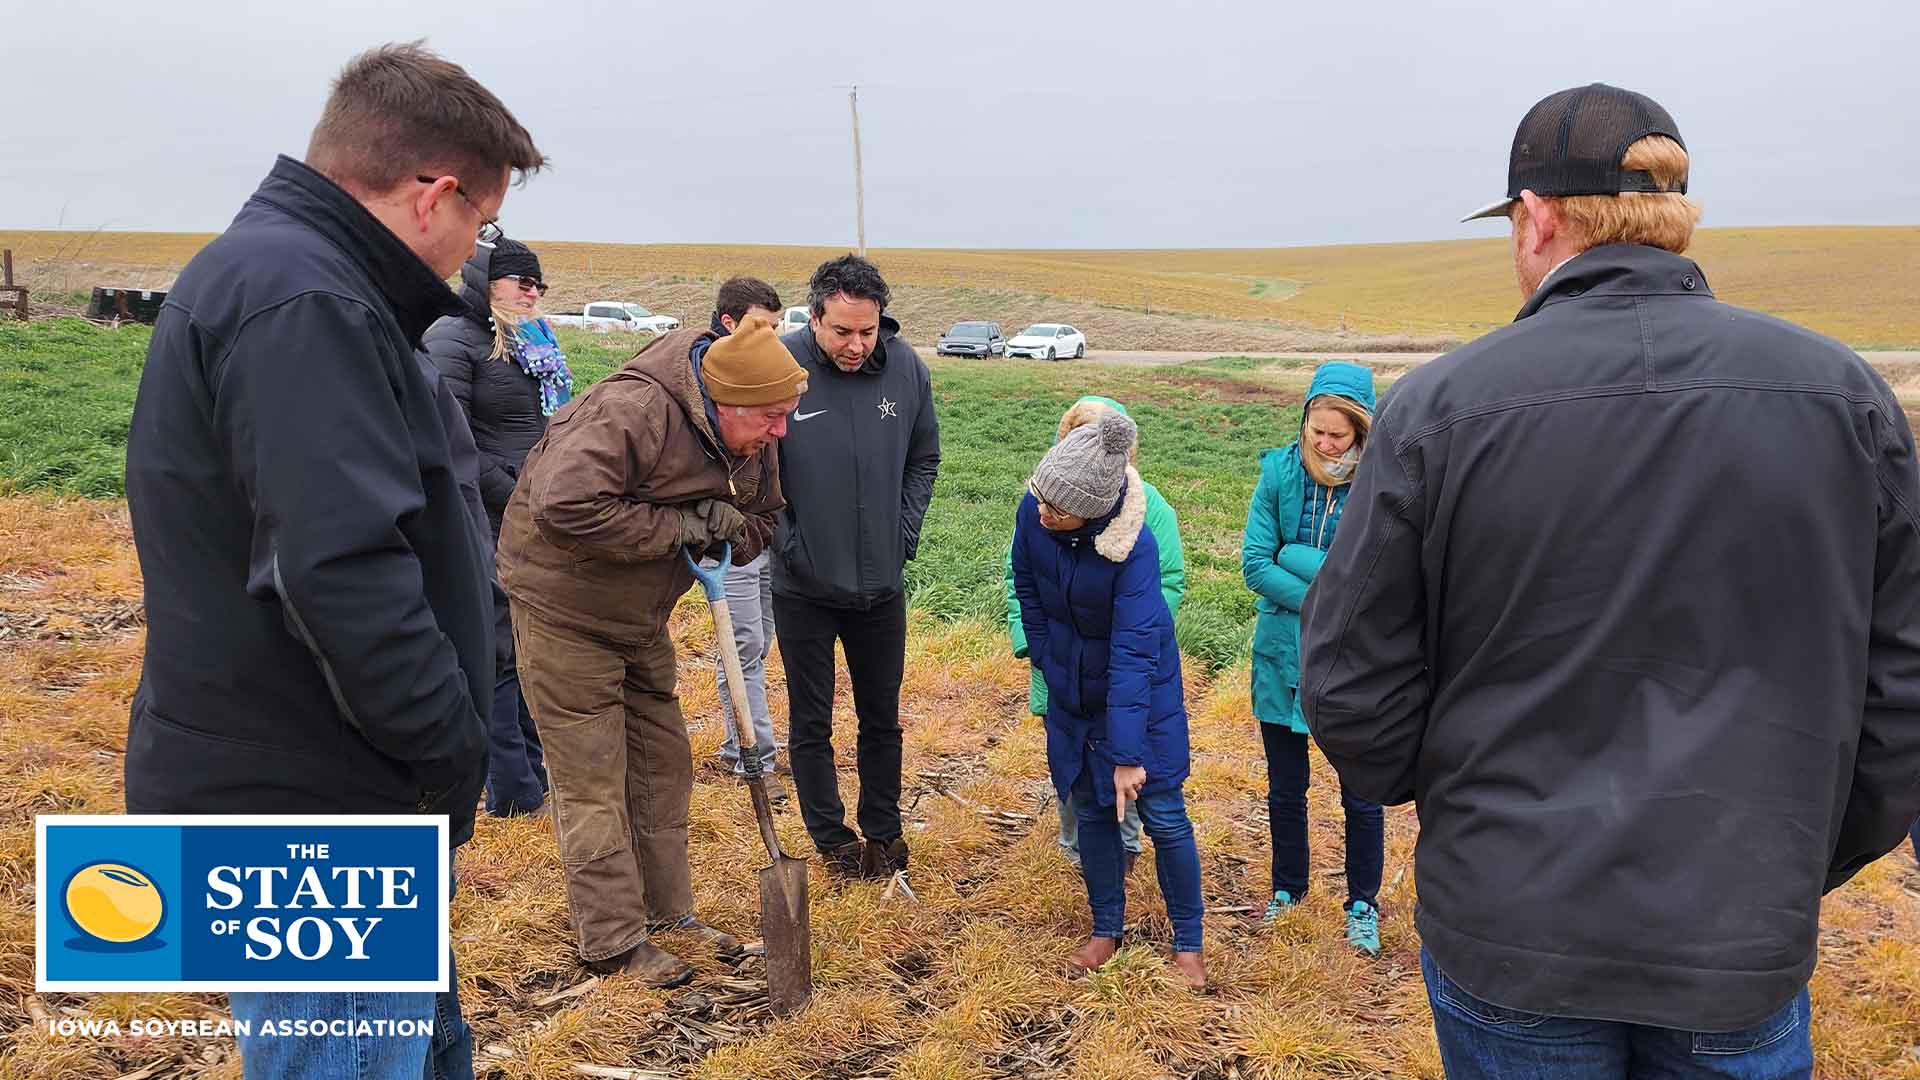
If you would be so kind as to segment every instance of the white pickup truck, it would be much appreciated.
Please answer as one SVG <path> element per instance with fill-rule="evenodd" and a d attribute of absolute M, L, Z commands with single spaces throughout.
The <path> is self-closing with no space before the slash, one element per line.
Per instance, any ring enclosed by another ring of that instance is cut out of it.
<path fill-rule="evenodd" d="M 585 304 L 580 315 L 548 315 L 549 321 L 556 326 L 583 327 L 601 332 L 618 331 L 664 334 L 681 328 L 679 320 L 670 316 L 656 315 L 638 304 L 615 301 L 597 301 Z"/>

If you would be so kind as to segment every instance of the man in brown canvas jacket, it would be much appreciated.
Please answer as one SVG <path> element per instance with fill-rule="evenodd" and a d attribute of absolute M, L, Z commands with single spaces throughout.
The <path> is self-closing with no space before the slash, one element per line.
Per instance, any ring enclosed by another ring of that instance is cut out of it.
<path fill-rule="evenodd" d="M 772 515 L 783 507 L 776 448 L 807 379 L 765 320 L 750 315 L 730 337 L 693 329 L 667 334 L 555 414 L 545 435 L 529 454 L 504 516 L 498 556 L 501 581 L 510 597 L 520 676 L 546 751 L 570 910 L 582 959 L 599 970 L 627 969 L 652 986 L 676 986 L 692 976 L 687 964 L 647 942 L 649 930 L 680 928 L 698 932 L 722 952 L 738 948 L 733 938 L 695 919 L 687 849 L 692 753 L 675 690 L 675 656 L 665 624 L 677 600 L 694 582 L 682 550 L 698 554 L 730 542 L 735 566 L 757 558 L 772 536 Z"/>

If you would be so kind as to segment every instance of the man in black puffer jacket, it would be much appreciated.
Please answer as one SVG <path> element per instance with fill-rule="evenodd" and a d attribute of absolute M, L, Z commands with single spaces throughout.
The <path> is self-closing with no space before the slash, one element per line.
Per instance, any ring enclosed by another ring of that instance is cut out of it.
<path fill-rule="evenodd" d="M 461 269 L 463 313 L 440 318 L 424 334 L 424 348 L 466 414 L 479 457 L 479 488 L 493 542 L 497 544 L 502 516 L 528 452 L 546 431 L 548 416 L 542 401 L 564 404 L 570 394 L 571 380 L 561 360 L 557 393 L 542 394 L 542 381 L 520 360 L 519 341 L 511 328 L 497 325 L 495 311 L 521 318 L 538 319 L 538 299 L 547 289 L 537 256 L 526 245 L 502 236 L 491 244 L 480 243 Z M 490 713 L 486 805 L 489 814 L 503 816 L 538 812 L 543 805 L 548 786 L 542 744 L 521 690 L 512 644 L 513 636 L 505 593 L 496 591 L 495 626 L 499 661 Z"/>

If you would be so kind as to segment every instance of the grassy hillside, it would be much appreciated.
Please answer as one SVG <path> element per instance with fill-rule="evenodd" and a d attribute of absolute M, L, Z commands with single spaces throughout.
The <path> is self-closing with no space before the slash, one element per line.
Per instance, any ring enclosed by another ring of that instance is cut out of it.
<path fill-rule="evenodd" d="M 896 288 L 914 340 L 928 341 L 952 319 L 970 316 L 1017 322 L 1152 314 L 1156 320 L 1096 324 L 1095 348 L 1279 349 L 1288 347 L 1288 331 L 1412 339 L 1410 344 L 1468 339 L 1510 319 L 1519 302 L 1502 225 L 1489 224 L 1487 240 L 1265 249 L 1113 251 L 995 251 L 875 249 L 872 253 Z M 1693 249 L 1718 294 L 1732 302 L 1784 316 L 1863 348 L 1920 347 L 1920 226 L 1705 229 Z M 532 241 L 557 289 L 551 301 L 567 304 L 608 292 L 625 293 L 660 310 L 705 320 L 712 284 L 734 274 L 756 273 L 795 297 L 814 266 L 846 249 L 822 247 L 685 245 L 645 246 Z M 197 234 L 0 232 L 0 246 L 13 247 L 28 282 L 66 295 L 101 283 L 154 287 L 166 283 L 209 237 Z"/>

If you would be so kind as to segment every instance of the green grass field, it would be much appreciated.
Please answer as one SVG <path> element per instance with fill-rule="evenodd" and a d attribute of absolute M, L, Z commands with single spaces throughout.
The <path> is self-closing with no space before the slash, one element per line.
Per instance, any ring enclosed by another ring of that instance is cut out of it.
<path fill-rule="evenodd" d="M 127 432 L 148 336 L 144 328 L 108 331 L 74 318 L 24 324 L 0 320 L 0 481 L 25 489 L 48 489 L 90 496 L 113 496 L 124 491 L 124 457 Z"/>
<path fill-rule="evenodd" d="M 1250 638 L 1254 608 L 1239 574 L 1239 539 L 1261 449 L 1287 441 L 1299 422 L 1298 391 L 1272 375 L 1289 369 L 1265 363 L 1218 361 L 1167 368 L 1129 368 L 930 358 L 942 427 L 942 465 L 918 560 L 907 569 L 912 606 L 938 617 L 991 623 L 1004 618 L 1001 559 L 1016 505 L 1030 471 L 1051 442 L 1058 418 L 1077 397 L 1094 392 L 1126 402 L 1142 430 L 1141 469 L 1181 515 L 1190 593 L 1178 623 L 1186 653 L 1215 667 L 1232 662 Z M 102 328 L 63 318 L 27 325 L 0 323 L 0 446 L 0 484 L 91 496 L 122 494 L 126 433 L 149 333 L 145 327 Z M 582 385 L 601 379 L 627 358 L 631 344 L 565 330 L 561 335 Z"/>

